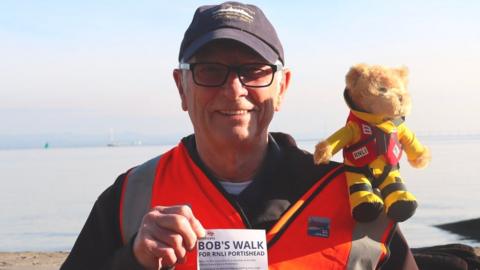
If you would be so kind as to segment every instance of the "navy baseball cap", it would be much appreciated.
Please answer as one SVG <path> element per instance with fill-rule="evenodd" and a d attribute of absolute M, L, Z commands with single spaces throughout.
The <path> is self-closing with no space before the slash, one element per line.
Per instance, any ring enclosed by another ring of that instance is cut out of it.
<path fill-rule="evenodd" d="M 186 62 L 202 47 L 213 40 L 222 39 L 229 39 L 237 41 L 251 48 L 271 64 L 275 63 L 278 59 L 284 64 L 284 55 L 282 46 L 274 28 L 260 9 L 254 5 L 250 5 L 237 2 L 226 2 L 218 5 L 208 5 L 199 7 L 196 11 L 190 25 L 186 31 L 180 48 L 179 57 L 179 62 Z"/>

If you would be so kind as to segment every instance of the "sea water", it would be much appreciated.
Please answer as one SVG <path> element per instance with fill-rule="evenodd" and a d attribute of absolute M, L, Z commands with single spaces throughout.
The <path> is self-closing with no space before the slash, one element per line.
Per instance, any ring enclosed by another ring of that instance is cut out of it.
<path fill-rule="evenodd" d="M 70 250 L 88 215 L 98 195 L 112 183 L 118 175 L 135 166 L 168 150 L 172 145 L 158 146 L 114 147 L 7 150 L 0 150 L 0 251 L 66 251 Z M 477 156 L 480 152 L 480 140 L 451 140 L 445 141 L 423 140 L 431 148 L 433 157 L 430 167 L 421 170 L 411 168 L 403 157 L 401 165 L 401 172 L 409 190 L 417 196 L 419 207 L 414 217 L 399 225 L 412 247 L 416 247 L 457 242 L 476 245 L 480 243 L 472 241 L 436 228 L 433 225 L 480 217 L 480 183 L 475 168 L 479 166 Z M 312 141 L 300 141 L 298 145 L 311 152 L 316 142 Z M 335 159 L 339 160 L 341 155 L 337 154 Z"/>

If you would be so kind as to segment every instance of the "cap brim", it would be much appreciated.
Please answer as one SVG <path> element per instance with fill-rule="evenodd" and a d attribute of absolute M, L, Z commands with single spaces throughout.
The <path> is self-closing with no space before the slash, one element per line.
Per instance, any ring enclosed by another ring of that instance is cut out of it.
<path fill-rule="evenodd" d="M 279 58 L 278 54 L 269 46 L 261 40 L 247 32 L 243 31 L 233 28 L 221 28 L 212 31 L 198 38 L 187 47 L 184 51 L 181 61 L 184 62 L 188 61 L 199 49 L 208 43 L 215 40 L 222 39 L 229 39 L 234 40 L 243 44 L 251 48 L 267 61 L 273 65 Z"/>

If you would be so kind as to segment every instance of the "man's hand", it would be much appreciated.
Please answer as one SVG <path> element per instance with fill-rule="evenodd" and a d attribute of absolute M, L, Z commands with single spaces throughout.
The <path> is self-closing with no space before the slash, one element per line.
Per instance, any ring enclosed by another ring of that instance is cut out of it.
<path fill-rule="evenodd" d="M 133 246 L 133 251 L 136 258 L 145 268 L 158 270 L 163 267 L 172 265 L 183 262 L 187 251 L 191 250 L 195 247 L 197 239 L 205 236 L 205 230 L 197 218 L 195 218 L 190 207 L 185 205 L 167 207 L 161 206 L 154 207 L 144 216 Z"/>

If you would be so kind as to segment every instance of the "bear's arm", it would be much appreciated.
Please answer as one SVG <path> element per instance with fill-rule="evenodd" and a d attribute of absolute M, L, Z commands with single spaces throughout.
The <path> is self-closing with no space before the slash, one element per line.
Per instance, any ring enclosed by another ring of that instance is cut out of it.
<path fill-rule="evenodd" d="M 356 124 L 352 122 L 348 122 L 345 126 L 338 130 L 333 134 L 329 137 L 328 136 L 327 141 L 332 148 L 332 154 L 335 154 L 346 146 L 351 144 L 358 140 L 360 136 L 360 133 L 359 128 Z"/>
<path fill-rule="evenodd" d="M 398 130 L 399 140 L 403 147 L 405 152 L 407 155 L 408 160 L 413 160 L 420 156 L 421 155 L 426 151 L 426 149 L 420 142 L 416 137 L 414 133 L 404 124 L 401 124 L 398 128 Z"/>

